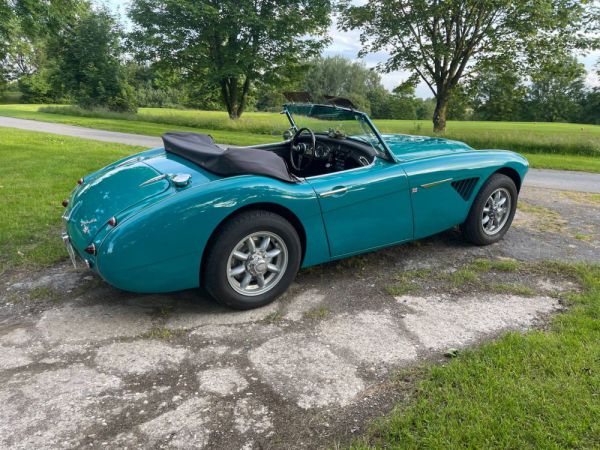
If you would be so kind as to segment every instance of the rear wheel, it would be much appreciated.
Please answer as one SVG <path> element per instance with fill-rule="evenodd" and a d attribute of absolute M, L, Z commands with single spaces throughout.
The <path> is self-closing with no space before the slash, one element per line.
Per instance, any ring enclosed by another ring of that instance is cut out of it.
<path fill-rule="evenodd" d="M 209 293 L 219 302 L 237 309 L 250 309 L 268 304 L 285 292 L 293 280 L 299 268 L 301 257 L 301 243 L 295 228 L 281 216 L 270 212 L 257 210 L 241 213 L 225 223 L 209 248 L 204 269 L 204 285 Z"/>
<path fill-rule="evenodd" d="M 487 181 L 480 190 L 473 203 L 467 219 L 461 228 L 466 238 L 476 245 L 489 245 L 502 239 L 512 223 L 516 210 L 518 195 L 516 186 L 512 179 L 502 174 L 494 174 Z"/>

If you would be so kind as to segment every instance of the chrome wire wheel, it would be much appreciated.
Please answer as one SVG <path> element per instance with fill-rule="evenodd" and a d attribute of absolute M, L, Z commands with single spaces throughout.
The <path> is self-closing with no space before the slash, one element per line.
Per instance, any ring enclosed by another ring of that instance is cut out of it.
<path fill-rule="evenodd" d="M 257 296 L 268 291 L 277 285 L 285 273 L 288 263 L 288 250 L 282 238 L 276 234 L 271 232 L 262 231 L 250 234 L 241 240 L 234 248 L 229 256 L 226 269 L 228 282 L 235 291 L 246 296 Z"/>
<path fill-rule="evenodd" d="M 509 218 L 512 204 L 511 196 L 508 190 L 504 188 L 499 188 L 494 190 L 487 200 L 484 206 L 481 217 L 481 222 L 484 233 L 490 236 L 495 235 L 501 231 Z"/>

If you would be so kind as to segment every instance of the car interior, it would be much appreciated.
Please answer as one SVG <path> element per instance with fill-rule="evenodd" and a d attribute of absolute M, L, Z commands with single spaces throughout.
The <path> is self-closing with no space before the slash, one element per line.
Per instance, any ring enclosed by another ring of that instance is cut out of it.
<path fill-rule="evenodd" d="M 327 134 L 321 133 L 317 134 L 305 128 L 299 130 L 292 138 L 281 143 L 269 144 L 259 146 L 255 148 L 274 152 L 283 159 L 291 173 L 299 177 L 309 177 L 348 170 L 372 164 L 377 154 L 371 146 L 356 139 L 348 138 L 342 134 L 332 131 Z"/>

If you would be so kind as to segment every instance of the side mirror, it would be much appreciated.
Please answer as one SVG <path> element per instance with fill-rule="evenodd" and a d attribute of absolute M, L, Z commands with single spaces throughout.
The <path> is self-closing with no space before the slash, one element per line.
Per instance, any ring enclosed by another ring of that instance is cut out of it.
<path fill-rule="evenodd" d="M 284 140 L 288 140 L 292 139 L 295 133 L 293 128 L 288 128 L 283 134 L 283 136 Z"/>

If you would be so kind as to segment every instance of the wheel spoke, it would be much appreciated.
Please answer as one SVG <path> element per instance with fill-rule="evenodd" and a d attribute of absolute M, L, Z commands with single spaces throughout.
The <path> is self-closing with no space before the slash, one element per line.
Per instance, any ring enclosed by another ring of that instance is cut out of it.
<path fill-rule="evenodd" d="M 258 287 L 264 287 L 265 283 L 264 275 L 261 274 L 256 277 L 257 284 L 260 286 Z"/>
<path fill-rule="evenodd" d="M 497 205 L 498 207 L 502 206 L 506 203 L 507 199 L 506 197 L 502 196 L 498 202 Z"/>
<path fill-rule="evenodd" d="M 273 264 L 268 264 L 267 268 L 269 272 L 279 273 L 280 271 L 280 269 L 276 266 Z"/>
<path fill-rule="evenodd" d="M 246 269 L 244 265 L 243 264 L 231 269 L 230 268 L 229 275 L 235 277 L 244 273 Z"/>
<path fill-rule="evenodd" d="M 250 253 L 254 253 L 256 250 L 256 246 L 252 237 L 249 237 L 246 242 L 247 242 L 248 250 L 249 248 Z"/>
<path fill-rule="evenodd" d="M 266 253 L 267 258 L 270 260 L 274 258 L 280 254 L 281 253 L 281 249 L 277 248 L 274 249 Z"/>
<path fill-rule="evenodd" d="M 240 284 L 240 288 L 242 289 L 246 289 L 250 283 L 252 279 L 252 275 L 250 273 L 246 273 L 246 274 Z"/>
<path fill-rule="evenodd" d="M 489 222 L 490 218 L 489 216 L 485 216 L 482 221 L 482 224 L 485 225 Z"/>
<path fill-rule="evenodd" d="M 263 251 L 266 251 L 271 241 L 271 239 L 269 236 L 265 236 L 262 241 L 259 248 Z"/>
<path fill-rule="evenodd" d="M 237 259 L 241 261 L 245 261 L 249 258 L 249 254 L 244 253 L 239 251 L 234 251 L 233 254 L 233 256 Z"/>

